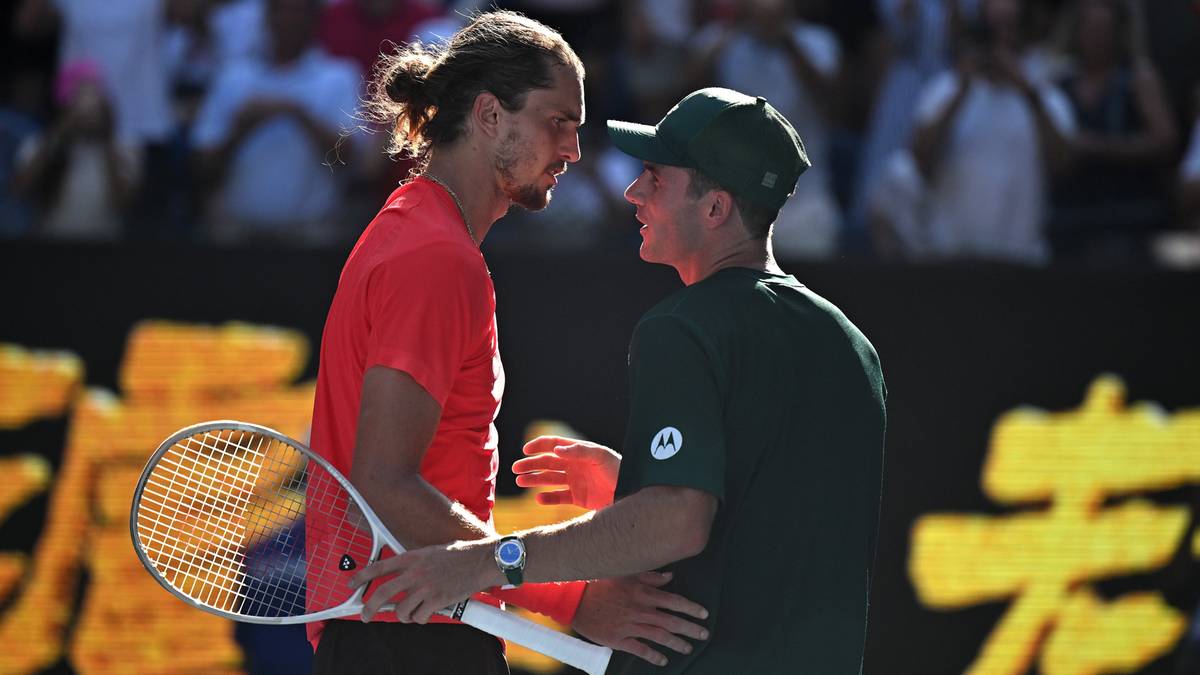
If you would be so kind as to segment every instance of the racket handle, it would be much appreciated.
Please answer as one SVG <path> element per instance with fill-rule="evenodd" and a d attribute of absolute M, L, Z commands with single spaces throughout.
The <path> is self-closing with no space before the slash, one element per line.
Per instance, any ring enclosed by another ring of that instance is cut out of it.
<path fill-rule="evenodd" d="M 470 601 L 459 618 L 462 622 L 496 636 L 538 652 L 592 675 L 603 675 L 609 662 L 612 652 L 609 648 L 592 644 L 533 622 L 485 603 Z"/>

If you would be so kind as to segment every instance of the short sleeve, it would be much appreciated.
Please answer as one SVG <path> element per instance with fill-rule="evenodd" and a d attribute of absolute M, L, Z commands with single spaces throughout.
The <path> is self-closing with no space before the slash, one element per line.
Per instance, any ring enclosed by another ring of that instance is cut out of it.
<path fill-rule="evenodd" d="M 194 147 L 204 150 L 212 149 L 222 144 L 230 133 L 234 119 L 241 108 L 248 99 L 248 94 L 252 89 L 252 79 L 246 66 L 240 62 L 229 65 L 218 75 L 205 96 L 191 128 L 191 141 Z"/>
<path fill-rule="evenodd" d="M 631 408 L 617 488 L 617 496 L 628 495 L 646 486 L 663 485 L 696 488 L 723 499 L 726 455 L 722 400 L 712 350 L 707 347 L 699 331 L 689 322 L 676 316 L 657 316 L 643 320 L 635 330 L 630 349 Z"/>
<path fill-rule="evenodd" d="M 952 101 L 960 86 L 960 79 L 954 71 L 946 70 L 932 78 L 927 85 L 923 88 L 918 96 L 915 111 L 917 121 L 921 123 L 927 123 L 939 116 Z"/>
<path fill-rule="evenodd" d="M 1047 86 L 1038 90 L 1044 108 L 1058 132 L 1069 138 L 1076 133 L 1076 123 L 1074 113 L 1068 97 L 1058 88 L 1051 86 Z"/>
<path fill-rule="evenodd" d="M 792 38 L 795 44 L 799 47 L 816 70 L 826 77 L 832 77 L 837 74 L 841 57 L 841 50 L 835 34 L 826 28 L 810 25 L 799 25 L 792 30 Z"/>
<path fill-rule="evenodd" d="M 476 253 L 454 244 L 434 244 L 383 262 L 372 269 L 367 289 L 367 308 L 369 319 L 369 335 L 365 368 L 381 365 L 408 373 L 443 407 L 464 361 L 486 336 L 494 310 L 494 297 L 486 269 Z"/>

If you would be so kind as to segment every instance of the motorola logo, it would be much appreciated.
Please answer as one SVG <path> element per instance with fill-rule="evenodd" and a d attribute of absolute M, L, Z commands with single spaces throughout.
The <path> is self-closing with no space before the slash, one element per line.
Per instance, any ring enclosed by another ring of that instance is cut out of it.
<path fill-rule="evenodd" d="M 660 430 L 653 438 L 650 448 L 650 452 L 653 458 L 660 460 L 668 459 L 678 453 L 682 446 L 682 433 L 677 429 L 669 426 Z"/>

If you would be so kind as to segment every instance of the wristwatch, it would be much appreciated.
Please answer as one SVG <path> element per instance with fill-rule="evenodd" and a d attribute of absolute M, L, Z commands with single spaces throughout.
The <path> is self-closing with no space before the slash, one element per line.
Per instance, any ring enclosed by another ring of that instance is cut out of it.
<path fill-rule="evenodd" d="M 501 538 L 495 547 L 494 556 L 498 567 L 505 575 L 509 583 L 514 587 L 519 586 L 523 583 L 523 575 L 526 559 L 526 551 L 524 543 L 520 537 L 511 535 Z"/>

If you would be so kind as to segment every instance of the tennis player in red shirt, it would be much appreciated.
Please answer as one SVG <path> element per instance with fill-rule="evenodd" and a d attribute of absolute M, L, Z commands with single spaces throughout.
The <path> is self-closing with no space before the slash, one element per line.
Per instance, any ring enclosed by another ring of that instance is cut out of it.
<path fill-rule="evenodd" d="M 371 90 L 370 114 L 395 128 L 392 150 L 416 156 L 421 173 L 399 187 L 360 237 L 344 266 L 322 337 L 311 445 L 349 478 L 404 546 L 409 547 L 495 537 L 491 519 L 498 466 L 496 418 L 505 382 L 496 332 L 494 289 L 479 245 L 493 223 L 515 203 L 532 211 L 546 207 L 558 175 L 579 158 L 578 129 L 584 120 L 581 61 L 559 34 L 537 22 L 510 12 L 481 13 L 442 47 L 407 46 L 386 57 Z M 501 644 L 495 637 L 440 616 L 427 625 L 399 623 L 384 613 L 371 623 L 341 619 L 308 626 L 318 672 L 508 673 Z M 663 609 L 698 617 L 705 611 L 693 602 L 655 588 L 668 580 L 663 574 L 585 583 L 520 585 L 496 595 L 565 623 L 596 642 L 646 655 L 650 651 L 636 639 L 676 641 L 676 634 L 697 637 L 702 628 Z M 322 531 L 310 524 L 309 540 Z"/>

